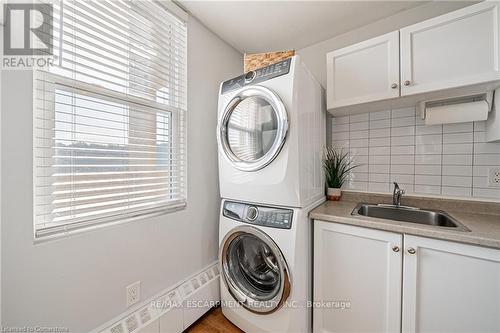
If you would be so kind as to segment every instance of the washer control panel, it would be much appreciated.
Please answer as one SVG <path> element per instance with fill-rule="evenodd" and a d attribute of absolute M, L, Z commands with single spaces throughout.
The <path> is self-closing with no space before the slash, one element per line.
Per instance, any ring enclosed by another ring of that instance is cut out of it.
<path fill-rule="evenodd" d="M 293 210 L 264 206 L 260 206 L 237 202 L 225 201 L 223 209 L 223 216 L 246 223 L 263 226 L 284 229 L 290 229 L 292 224 Z"/>
<path fill-rule="evenodd" d="M 256 70 L 247 72 L 247 73 L 226 81 L 222 85 L 221 92 L 222 94 L 231 91 L 235 90 L 250 84 L 254 84 L 258 83 L 280 76 L 284 75 L 289 73 L 292 59 L 290 58 L 279 62 Z"/>

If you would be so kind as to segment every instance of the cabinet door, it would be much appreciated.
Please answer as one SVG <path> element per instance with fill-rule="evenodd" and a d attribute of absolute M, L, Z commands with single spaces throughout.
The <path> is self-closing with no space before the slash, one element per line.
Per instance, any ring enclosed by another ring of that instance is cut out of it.
<path fill-rule="evenodd" d="M 395 31 L 345 48 L 333 51 L 327 54 L 327 104 L 328 109 L 397 97 L 399 96 L 399 32 Z"/>
<path fill-rule="evenodd" d="M 401 319 L 402 241 L 402 235 L 383 231 L 319 221 L 314 222 L 314 297 L 313 320 L 314 332 L 399 332 Z"/>
<path fill-rule="evenodd" d="M 500 59 L 499 46 L 500 42 L 499 9 L 499 1 L 490 2 L 486 1 L 417 24 L 406 27 L 400 30 L 401 44 L 401 92 L 402 96 L 494 81 L 500 79 L 499 64 Z"/>
<path fill-rule="evenodd" d="M 403 283 L 403 332 L 500 332 L 500 250 L 497 250 L 451 242 L 405 235 L 404 240 L 405 245 Z"/>

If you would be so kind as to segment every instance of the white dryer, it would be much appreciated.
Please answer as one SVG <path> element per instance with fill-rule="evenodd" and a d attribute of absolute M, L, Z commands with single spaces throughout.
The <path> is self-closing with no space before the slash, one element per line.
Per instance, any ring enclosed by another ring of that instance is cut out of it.
<path fill-rule="evenodd" d="M 304 207 L 324 196 L 324 186 L 321 162 L 321 154 L 325 141 L 325 114 L 322 88 L 299 59 L 298 55 L 281 62 L 253 71 L 224 82 L 220 86 L 217 135 L 219 147 L 219 176 L 221 197 L 230 199 L 292 207 Z"/>
<path fill-rule="evenodd" d="M 311 237 L 311 223 L 308 218 L 308 212 L 311 207 L 304 209 L 259 205 L 235 201 L 223 200 L 221 207 L 219 238 L 219 255 L 221 287 L 221 305 L 224 316 L 247 333 L 266 332 L 278 333 L 283 332 L 310 332 L 312 312 L 307 302 L 311 299 L 311 276 L 312 272 Z"/>

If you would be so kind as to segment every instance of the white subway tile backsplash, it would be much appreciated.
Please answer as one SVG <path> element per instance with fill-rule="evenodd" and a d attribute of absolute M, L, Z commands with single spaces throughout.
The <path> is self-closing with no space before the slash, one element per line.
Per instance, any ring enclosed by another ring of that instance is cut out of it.
<path fill-rule="evenodd" d="M 341 117 L 336 117 L 332 118 L 332 125 L 335 126 L 333 125 L 345 124 L 349 123 L 349 116 L 343 116 Z"/>
<path fill-rule="evenodd" d="M 394 146 L 390 148 L 390 153 L 393 155 L 414 155 L 415 153 L 415 146 L 411 146 L 413 145 L 409 146 Z M 405 158 L 408 159 L 408 157 Z"/>
<path fill-rule="evenodd" d="M 348 140 L 350 135 L 350 132 L 333 132 L 332 135 L 332 139 L 333 141 L 337 141 Z"/>
<path fill-rule="evenodd" d="M 390 177 L 390 181 L 393 182 L 397 182 L 403 184 L 414 184 L 414 180 L 415 176 L 412 174 L 391 174 Z M 405 190 L 407 190 L 406 187 Z"/>
<path fill-rule="evenodd" d="M 394 146 L 401 146 L 414 145 L 415 139 L 415 137 L 413 136 L 402 136 L 398 137 L 395 137 L 391 138 L 391 145 Z"/>
<path fill-rule="evenodd" d="M 432 185 L 441 184 L 441 176 L 439 175 L 415 175 L 415 184 L 422 185 Z"/>
<path fill-rule="evenodd" d="M 473 141 L 473 134 L 474 133 L 471 132 L 467 133 L 461 133 L 443 134 L 443 143 L 447 144 L 452 143 L 472 143 Z"/>
<path fill-rule="evenodd" d="M 416 154 L 441 154 L 442 152 L 442 147 L 441 145 L 425 144 L 420 144 L 416 146 Z"/>
<path fill-rule="evenodd" d="M 425 145 L 429 145 L 431 144 L 436 145 L 440 145 L 442 144 L 443 136 L 440 134 L 436 135 L 416 135 L 416 144 L 418 145 L 420 144 Z"/>
<path fill-rule="evenodd" d="M 369 157 L 369 161 L 370 165 L 373 164 L 390 164 L 390 156 L 386 155 L 370 155 Z"/>
<path fill-rule="evenodd" d="M 442 173 L 443 175 L 456 176 L 468 176 L 472 177 L 472 166 L 451 165 L 443 165 L 442 168 Z"/>
<path fill-rule="evenodd" d="M 391 127 L 391 119 L 382 119 L 380 120 L 370 121 L 370 129 L 389 128 Z"/>
<path fill-rule="evenodd" d="M 368 147 L 368 139 L 358 139 L 354 140 L 351 140 L 350 143 L 350 147 L 355 148 L 364 147 Z"/>
<path fill-rule="evenodd" d="M 470 189 L 472 185 L 472 178 L 470 175 L 469 177 L 463 176 L 447 176 L 443 175 L 441 183 L 444 187 L 445 186 L 468 187 Z"/>
<path fill-rule="evenodd" d="M 443 154 L 472 154 L 473 150 L 473 144 L 461 143 L 463 144 L 444 144 L 443 147 Z"/>
<path fill-rule="evenodd" d="M 442 134 L 442 125 L 430 125 L 428 126 L 416 126 L 416 134 L 419 135 Z"/>
<path fill-rule="evenodd" d="M 388 174 L 390 170 L 390 165 L 386 164 L 387 165 L 379 164 L 369 164 L 369 173 L 386 173 Z"/>
<path fill-rule="evenodd" d="M 391 147 L 385 146 L 387 147 L 370 147 L 369 150 L 369 155 L 390 155 L 391 153 Z"/>
<path fill-rule="evenodd" d="M 395 164 L 406 165 L 404 164 L 413 165 L 414 163 L 414 159 L 412 155 L 411 157 L 408 155 L 391 155 L 390 158 L 390 162 L 391 164 Z"/>
<path fill-rule="evenodd" d="M 415 155 L 415 164 L 418 165 L 441 165 L 442 158 L 441 155 Z"/>
<path fill-rule="evenodd" d="M 473 188 L 473 196 L 479 198 L 489 198 L 500 199 L 500 188 L 490 188 L 486 189 L 482 188 Z"/>
<path fill-rule="evenodd" d="M 389 110 L 383 110 L 385 111 L 371 112 L 369 115 L 369 119 L 372 120 L 388 119 L 391 118 L 391 111 Z"/>
<path fill-rule="evenodd" d="M 390 138 L 370 138 L 369 141 L 369 146 L 372 147 L 390 146 L 391 142 Z"/>
<path fill-rule="evenodd" d="M 463 155 L 443 155 L 443 162 L 442 160 L 443 165 L 472 165 L 472 155 L 467 155 L 461 154 Z"/>
<path fill-rule="evenodd" d="M 403 108 L 401 109 L 396 109 L 392 110 L 392 118 L 411 117 L 415 118 L 415 108 Z"/>
<path fill-rule="evenodd" d="M 369 125 L 368 121 L 364 121 L 362 122 L 350 123 L 349 126 L 349 130 L 352 131 L 368 130 L 369 129 Z"/>
<path fill-rule="evenodd" d="M 437 175 L 441 174 L 441 165 L 415 165 L 415 174 L 426 175 Z"/>
<path fill-rule="evenodd" d="M 370 137 L 371 138 L 390 137 L 391 135 L 391 129 L 389 128 L 382 128 L 380 129 L 370 129 L 369 133 Z"/>
<path fill-rule="evenodd" d="M 413 164 L 391 164 L 390 171 L 394 174 L 401 174 L 414 175 L 415 173 L 415 165 Z"/>
<path fill-rule="evenodd" d="M 462 133 L 466 132 L 471 133 L 473 130 L 473 124 L 472 122 L 468 122 L 466 123 L 446 124 L 443 125 L 443 133 Z"/>
<path fill-rule="evenodd" d="M 474 122 L 474 131 L 477 132 L 485 131 L 486 129 L 486 122 L 484 121 L 478 121 Z"/>
<path fill-rule="evenodd" d="M 384 182 L 389 183 L 390 176 L 388 175 L 390 174 L 382 173 L 383 174 L 375 173 L 370 173 L 369 176 L 369 182 L 380 182 L 380 183 Z"/>
<path fill-rule="evenodd" d="M 485 132 L 474 132 L 474 136 L 473 137 L 474 143 L 481 143 L 486 142 L 486 137 Z"/>
<path fill-rule="evenodd" d="M 485 121 L 464 123 L 426 126 L 412 108 L 380 111 L 336 118 L 332 122 L 332 141 L 333 146 L 349 151 L 355 163 L 360 165 L 353 172 L 345 188 L 350 189 L 378 192 L 391 193 L 393 180 L 397 182 L 409 193 L 441 195 L 468 198 L 491 198 L 500 200 L 500 188 L 491 187 L 488 183 L 489 168 L 500 167 L 500 143 L 485 143 Z"/>
<path fill-rule="evenodd" d="M 397 118 L 393 118 L 392 120 L 391 125 L 393 127 L 399 127 L 415 125 L 415 117 L 413 116 L 410 117 Z"/>
<path fill-rule="evenodd" d="M 368 186 L 368 190 L 372 192 L 380 192 L 385 193 L 390 191 L 390 186 L 389 182 L 385 183 L 371 182 L 369 182 Z"/>
<path fill-rule="evenodd" d="M 351 115 L 349 119 L 349 122 L 352 123 L 366 121 L 370 120 L 369 119 L 369 114 L 367 113 L 363 113 L 365 114 L 361 114 Z"/>
<path fill-rule="evenodd" d="M 357 156 L 368 155 L 368 148 L 350 148 L 349 151 L 350 155 L 353 156 Z"/>
<path fill-rule="evenodd" d="M 405 126 L 403 127 L 395 127 L 391 128 L 391 135 L 392 137 L 407 136 L 414 136 L 415 134 L 415 126 Z"/>
<path fill-rule="evenodd" d="M 368 183 L 366 182 L 361 182 L 353 181 L 349 183 L 349 189 L 361 191 L 367 191 L 368 189 Z"/>
<path fill-rule="evenodd" d="M 423 185 L 414 184 L 414 191 L 415 193 L 426 194 L 430 194 L 437 195 L 441 194 L 441 186 Z"/>
<path fill-rule="evenodd" d="M 500 153 L 498 154 L 479 154 L 474 156 L 474 165 L 496 166 L 500 166 Z"/>
<path fill-rule="evenodd" d="M 361 131 L 350 131 L 350 134 L 349 139 L 360 139 L 367 138 L 369 137 L 368 133 L 369 134 L 368 130 L 365 130 Z"/>
<path fill-rule="evenodd" d="M 474 153 L 477 154 L 499 154 L 500 152 L 500 143 L 475 143 L 474 146 Z"/>
<path fill-rule="evenodd" d="M 332 125 L 332 133 L 347 132 L 350 130 L 349 124 L 348 123 L 346 124 L 336 124 Z"/>
<path fill-rule="evenodd" d="M 442 195 L 451 196 L 470 197 L 472 196 L 472 191 L 471 187 L 456 187 L 442 186 Z"/>

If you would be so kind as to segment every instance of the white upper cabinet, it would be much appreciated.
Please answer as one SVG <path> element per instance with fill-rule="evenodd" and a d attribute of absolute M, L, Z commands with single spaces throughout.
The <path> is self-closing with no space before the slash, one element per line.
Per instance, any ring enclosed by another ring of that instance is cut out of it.
<path fill-rule="evenodd" d="M 345 48 L 333 51 L 327 54 L 327 109 L 397 97 L 399 96 L 399 32 L 395 31 Z"/>
<path fill-rule="evenodd" d="M 500 43 L 500 28 L 499 23 L 500 1 L 488 2 L 486 1 L 413 25 L 400 29 L 401 47 L 401 96 L 416 94 L 483 83 L 500 79 L 499 63 L 500 59 L 499 47 Z"/>

